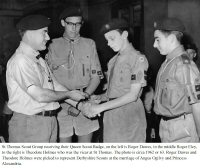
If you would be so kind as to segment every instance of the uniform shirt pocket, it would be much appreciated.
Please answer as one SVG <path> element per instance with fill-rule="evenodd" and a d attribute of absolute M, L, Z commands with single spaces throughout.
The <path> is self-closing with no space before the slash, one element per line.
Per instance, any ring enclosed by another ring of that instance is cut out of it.
<path fill-rule="evenodd" d="M 169 103 L 168 105 L 172 108 L 178 105 L 183 98 L 185 94 L 185 90 L 183 86 L 184 85 L 178 84 L 176 81 L 176 83 L 169 79 L 166 79 L 166 87 L 165 92 L 167 93 L 165 93 L 167 97 L 166 97 Z"/>
<path fill-rule="evenodd" d="M 129 67 L 125 65 L 121 67 L 122 68 L 117 69 L 117 73 L 115 74 L 116 80 L 116 82 L 117 86 L 130 87 L 131 83 L 131 72 L 130 68 L 127 68 Z"/>

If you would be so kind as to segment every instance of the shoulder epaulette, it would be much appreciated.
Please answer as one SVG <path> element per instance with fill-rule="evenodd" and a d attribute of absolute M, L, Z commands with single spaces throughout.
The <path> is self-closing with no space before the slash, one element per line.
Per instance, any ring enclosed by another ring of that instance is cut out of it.
<path fill-rule="evenodd" d="M 184 65 L 185 64 L 190 64 L 190 59 L 187 54 L 182 54 L 181 57 Z"/>

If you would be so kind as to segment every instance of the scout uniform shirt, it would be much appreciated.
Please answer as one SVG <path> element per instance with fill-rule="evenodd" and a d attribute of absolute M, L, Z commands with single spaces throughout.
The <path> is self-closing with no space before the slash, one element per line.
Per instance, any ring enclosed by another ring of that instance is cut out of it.
<path fill-rule="evenodd" d="M 65 37 L 57 38 L 59 39 L 54 39 L 52 44 L 50 45 L 49 52 L 47 57 L 47 61 L 54 74 L 56 78 L 59 82 L 70 90 L 77 89 L 79 89 L 87 87 L 89 83 L 91 78 L 94 76 L 98 76 L 102 77 L 101 67 L 99 61 L 97 53 L 95 44 L 93 40 L 81 37 L 76 38 L 78 39 L 71 40 L 64 36 Z"/>
<path fill-rule="evenodd" d="M 33 115 L 40 112 L 48 110 L 53 110 L 58 109 L 60 105 L 56 102 L 46 103 L 40 103 L 34 100 L 27 92 L 28 88 L 33 85 L 43 87 L 41 88 L 54 89 L 53 84 L 51 78 L 51 74 L 45 62 L 42 58 L 36 60 L 36 56 L 40 53 L 31 48 L 31 47 L 23 42 L 21 42 L 19 47 L 18 48 L 15 53 L 8 62 L 7 67 L 6 76 L 7 84 L 9 99 L 8 103 L 8 107 L 15 112 L 24 114 L 29 115 Z"/>
<path fill-rule="evenodd" d="M 77 39 L 70 40 L 66 34 L 64 34 L 63 37 L 58 38 L 53 40 L 53 41 L 49 48 L 49 52 L 46 58 L 49 65 L 58 82 L 70 90 L 86 88 L 89 84 L 92 78 L 98 76 L 102 78 L 101 68 L 97 53 L 95 44 L 93 40 L 87 38 L 79 37 L 75 38 Z M 58 119 L 60 127 L 60 137 L 68 137 L 73 135 L 73 128 L 75 131 L 76 135 L 86 135 L 98 129 L 99 127 L 98 120 L 92 120 L 87 118 L 81 113 L 76 117 L 67 114 L 69 106 L 67 103 L 62 103 L 62 111 L 58 113 Z"/>
<path fill-rule="evenodd" d="M 154 100 L 155 106 L 154 104 L 154 109 L 155 113 L 162 116 L 160 124 L 160 136 L 162 142 L 194 142 L 198 140 L 198 137 L 196 131 L 194 120 L 192 114 L 192 108 L 191 104 L 196 103 L 200 101 L 200 79 L 199 72 L 194 62 L 190 60 L 184 51 L 183 47 L 179 46 L 167 56 L 165 61 L 162 65 L 159 71 L 156 84 L 156 91 Z"/>
<path fill-rule="evenodd" d="M 171 117 L 172 116 L 178 116 L 184 113 L 191 113 L 193 108 L 189 105 L 199 101 L 197 96 L 200 89 L 196 88 L 196 91 L 195 88 L 195 83 L 200 83 L 199 82 L 199 72 L 194 62 L 190 60 L 184 52 L 184 50 L 182 46 L 176 48 L 173 52 L 168 55 L 167 54 L 166 60 L 162 65 L 158 73 L 157 81 L 156 83 L 155 104 L 154 111 L 159 115 Z M 198 84 L 196 85 L 199 86 Z"/>
<path fill-rule="evenodd" d="M 138 100 L 114 109 L 107 111 L 104 115 L 104 142 L 145 142 L 146 136 L 146 121 L 144 107 L 139 97 Z M 109 99 L 116 98 L 120 97 L 130 92 L 131 84 L 141 83 L 143 88 L 146 84 L 145 73 L 148 67 L 148 63 L 144 55 L 142 55 L 138 50 L 137 52 L 130 43 L 127 48 L 118 54 L 109 61 L 108 66 L 108 76 L 109 82 L 107 91 L 107 95 Z"/>

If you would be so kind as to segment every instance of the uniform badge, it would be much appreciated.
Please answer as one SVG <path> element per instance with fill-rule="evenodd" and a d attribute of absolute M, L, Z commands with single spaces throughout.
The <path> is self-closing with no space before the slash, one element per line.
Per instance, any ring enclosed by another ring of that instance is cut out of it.
<path fill-rule="evenodd" d="M 100 71 L 97 72 L 98 75 L 102 75 L 102 72 Z"/>
<path fill-rule="evenodd" d="M 136 80 L 136 75 L 134 74 L 132 75 L 131 76 L 131 80 Z"/>
<path fill-rule="evenodd" d="M 197 97 L 198 100 L 200 100 L 200 94 L 198 94 Z"/>
<path fill-rule="evenodd" d="M 96 72 L 96 70 L 92 70 L 92 74 L 95 74 Z"/>
<path fill-rule="evenodd" d="M 189 96 L 188 98 L 188 102 L 191 102 L 191 98 Z"/>
<path fill-rule="evenodd" d="M 196 92 L 200 91 L 200 85 L 195 85 L 195 91 L 198 91 Z"/>
<path fill-rule="evenodd" d="M 144 58 L 142 57 L 139 58 L 140 62 L 144 62 Z"/>
<path fill-rule="evenodd" d="M 147 80 L 147 71 L 144 71 L 144 79 Z"/>

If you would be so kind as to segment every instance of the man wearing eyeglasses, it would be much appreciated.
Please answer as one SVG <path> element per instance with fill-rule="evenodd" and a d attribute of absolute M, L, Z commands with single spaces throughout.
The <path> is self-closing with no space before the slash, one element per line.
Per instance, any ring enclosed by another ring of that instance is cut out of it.
<path fill-rule="evenodd" d="M 57 80 L 66 87 L 70 90 L 76 89 L 83 91 L 90 97 L 96 89 L 99 84 L 102 77 L 102 73 L 100 64 L 96 49 L 96 46 L 94 41 L 90 39 L 81 37 L 80 32 L 83 22 L 82 14 L 79 8 L 75 7 L 71 7 L 66 9 L 62 12 L 60 16 L 61 24 L 64 28 L 64 32 L 63 37 L 58 38 L 53 40 L 50 45 L 48 54 L 46 55 L 46 59 L 49 65 Z M 61 102 L 62 110 L 58 115 L 59 129 L 60 135 L 59 133 L 60 142 L 72 142 L 72 136 L 75 134 L 78 138 L 78 142 L 91 142 L 93 132 L 99 129 L 99 124 L 97 119 L 92 119 L 87 118 L 75 108 L 65 103 Z"/>

